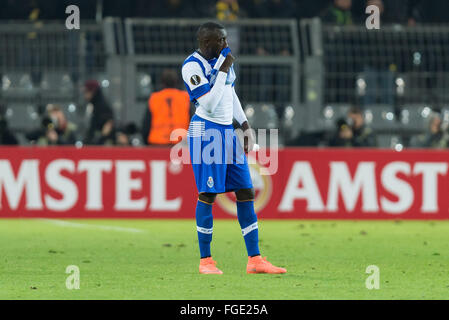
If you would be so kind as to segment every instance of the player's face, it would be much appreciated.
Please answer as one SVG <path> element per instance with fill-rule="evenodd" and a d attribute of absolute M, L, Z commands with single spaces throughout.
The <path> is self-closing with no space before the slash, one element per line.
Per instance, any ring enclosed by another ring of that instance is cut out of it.
<path fill-rule="evenodd" d="M 215 58 L 219 57 L 220 53 L 224 48 L 228 46 L 227 41 L 227 35 L 226 30 L 222 29 L 217 29 L 215 33 L 213 33 L 211 39 L 210 37 L 209 47 L 211 55 Z"/>

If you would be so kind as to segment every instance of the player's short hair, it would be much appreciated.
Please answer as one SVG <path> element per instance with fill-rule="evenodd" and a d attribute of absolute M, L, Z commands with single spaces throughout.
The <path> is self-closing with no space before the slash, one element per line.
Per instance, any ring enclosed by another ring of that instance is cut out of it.
<path fill-rule="evenodd" d="M 212 31 L 214 31 L 218 29 L 221 30 L 225 29 L 226 28 L 222 25 L 218 23 L 214 22 L 206 22 L 199 27 L 196 36 L 197 34 L 197 39 L 199 39 L 208 33 Z"/>

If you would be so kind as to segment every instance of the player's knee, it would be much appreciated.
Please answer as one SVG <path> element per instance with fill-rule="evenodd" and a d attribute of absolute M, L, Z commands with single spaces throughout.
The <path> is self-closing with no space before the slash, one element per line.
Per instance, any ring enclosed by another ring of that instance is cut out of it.
<path fill-rule="evenodd" d="M 252 189 L 241 189 L 235 192 L 237 200 L 242 201 L 249 200 L 253 200 L 255 197 L 255 193 L 254 188 L 250 188 Z"/>
<path fill-rule="evenodd" d="M 199 201 L 200 200 L 207 203 L 212 204 L 214 203 L 216 196 L 216 194 L 212 193 L 200 193 L 199 197 Z"/>

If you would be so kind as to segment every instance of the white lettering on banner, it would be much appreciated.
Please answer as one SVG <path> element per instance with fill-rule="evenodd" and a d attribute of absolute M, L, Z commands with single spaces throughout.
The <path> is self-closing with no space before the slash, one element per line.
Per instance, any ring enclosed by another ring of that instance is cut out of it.
<path fill-rule="evenodd" d="M 172 211 L 176 211 L 180 209 L 183 200 L 179 197 L 172 200 L 168 200 L 166 195 L 167 187 L 167 162 L 162 160 L 160 161 L 150 161 L 151 175 L 151 183 L 150 187 L 151 191 L 151 196 L 150 209 L 153 210 Z"/>
<path fill-rule="evenodd" d="M 382 209 L 388 213 L 395 214 L 399 214 L 405 212 L 412 206 L 414 198 L 414 192 L 412 187 L 407 182 L 402 180 L 397 177 L 398 172 L 406 175 L 410 175 L 411 171 L 410 163 L 402 162 L 392 162 L 387 165 L 384 168 L 381 175 L 381 181 L 386 190 L 400 199 L 396 202 L 388 200 L 385 196 L 380 198 Z"/>
<path fill-rule="evenodd" d="M 309 162 L 295 162 L 291 172 L 280 204 L 278 210 L 282 212 L 293 211 L 294 207 L 294 200 L 305 199 L 307 202 L 307 211 L 324 211 L 324 206 L 313 172 L 312 168 Z M 302 183 L 301 189 L 297 186 Z"/>
<path fill-rule="evenodd" d="M 307 200 L 307 211 L 322 211 L 327 210 L 331 212 L 339 211 L 338 204 L 339 194 L 341 194 L 346 210 L 350 212 L 354 210 L 358 199 L 361 194 L 362 212 L 376 212 L 380 211 L 378 192 L 376 180 L 375 162 L 360 162 L 352 179 L 346 162 L 331 162 L 326 208 L 323 207 L 322 200 L 310 162 L 295 162 L 291 172 L 279 206 L 279 211 L 290 212 L 294 210 L 294 201 L 303 199 Z M 393 214 L 400 214 L 409 210 L 415 200 L 413 187 L 407 182 L 397 177 L 398 172 L 408 176 L 412 175 L 412 166 L 406 162 L 391 162 L 384 167 L 381 173 L 381 182 L 386 191 L 397 197 L 397 200 L 393 201 L 384 196 L 380 197 L 380 206 L 385 212 Z M 438 202 L 438 175 L 447 175 L 448 167 L 447 163 L 442 162 L 436 163 L 432 162 L 418 163 L 414 166 L 413 175 L 422 175 L 422 201 L 421 212 L 426 213 L 434 213 L 439 211 Z M 297 186 L 302 183 L 302 187 Z"/>
<path fill-rule="evenodd" d="M 70 179 L 61 175 L 61 171 L 65 170 L 71 173 L 75 173 L 75 165 L 74 161 L 65 159 L 58 159 L 50 162 L 46 169 L 45 174 L 46 183 L 54 190 L 62 195 L 62 199 L 56 199 L 49 195 L 45 195 L 45 204 L 48 209 L 56 211 L 62 211 L 71 209 L 78 202 L 78 189 L 76 184 Z"/>
<path fill-rule="evenodd" d="M 171 174 L 169 166 L 171 162 L 164 160 L 104 160 L 92 159 L 74 160 L 61 158 L 54 159 L 44 166 L 38 159 L 26 159 L 13 164 L 7 159 L 0 159 L 0 206 L 7 207 L 3 212 L 30 210 L 68 211 L 76 207 L 82 211 L 100 211 L 113 206 L 113 210 L 122 211 L 138 211 L 179 212 L 188 199 L 184 199 L 177 185 L 170 185 Z M 359 214 L 359 211 L 385 213 L 398 216 L 408 212 L 412 207 L 423 214 L 436 214 L 441 213 L 439 194 L 445 192 L 447 184 L 440 186 L 443 177 L 448 178 L 449 164 L 445 162 L 422 162 L 396 161 L 387 163 L 382 167 L 375 161 L 361 161 L 349 164 L 344 161 L 329 161 L 318 163 L 312 161 L 294 161 L 284 186 L 278 185 L 282 193 L 280 201 L 272 195 L 271 201 L 275 201 L 279 212 L 289 212 L 295 215 L 298 208 L 302 208 L 307 213 L 319 212 L 323 213 L 344 211 Z M 86 203 L 80 203 L 80 192 L 86 192 Z M 328 162 L 330 175 L 326 172 L 319 172 Z M 177 190 L 173 195 L 168 190 Z M 324 189 L 320 191 L 318 181 Z M 46 188 L 51 189 L 50 193 L 45 192 Z M 300 204 L 296 201 L 306 201 Z"/>
<path fill-rule="evenodd" d="M 367 212 L 375 212 L 379 210 L 377 199 L 377 194 L 375 174 L 375 162 L 360 162 L 358 166 L 353 180 L 352 181 L 347 163 L 343 162 L 330 162 L 330 172 L 327 209 L 328 211 L 335 212 L 339 210 L 338 205 L 338 196 L 340 191 L 347 211 L 353 211 L 359 197 L 360 193 L 362 193 L 362 211 Z"/>
<path fill-rule="evenodd" d="M 116 171 L 116 197 L 115 210 L 128 210 L 143 211 L 147 204 L 147 199 L 146 197 L 136 200 L 131 199 L 131 195 L 132 191 L 140 191 L 142 188 L 142 180 L 138 179 L 131 179 L 131 172 L 143 172 L 145 169 L 145 163 L 142 161 L 120 160 L 115 161 Z"/>
<path fill-rule="evenodd" d="M 417 175 L 422 174 L 423 179 L 422 186 L 422 202 L 421 211 L 425 213 L 435 213 L 439 210 L 438 205 L 438 175 L 446 175 L 448 167 L 448 163 L 415 163 L 413 174 Z"/>
<path fill-rule="evenodd" d="M 81 160 L 78 165 L 78 172 L 86 172 L 86 182 L 87 186 L 86 191 L 86 199 L 87 197 L 85 208 L 87 210 L 103 210 L 103 203 L 102 199 L 103 193 L 103 179 L 102 181 L 103 172 L 110 172 L 112 169 L 112 161 L 108 160 Z"/>
<path fill-rule="evenodd" d="M 41 191 L 39 169 L 39 160 L 25 160 L 22 162 L 17 175 L 17 180 L 14 176 L 14 173 L 9 160 L 0 160 L 0 209 L 1 207 L 1 200 L 2 190 L 4 189 L 7 200 L 11 209 L 16 210 L 18 206 L 24 190 L 26 190 L 26 209 L 33 210 L 39 210 L 43 208 L 41 197 Z"/>

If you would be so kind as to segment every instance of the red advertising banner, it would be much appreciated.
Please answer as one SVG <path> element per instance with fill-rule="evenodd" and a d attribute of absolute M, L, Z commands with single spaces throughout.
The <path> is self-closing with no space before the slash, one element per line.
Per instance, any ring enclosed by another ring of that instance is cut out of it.
<path fill-rule="evenodd" d="M 449 178 L 448 173 L 449 151 L 418 150 L 397 152 L 388 150 L 312 149 L 290 148 L 266 155 L 263 150 L 257 154 L 258 163 L 251 163 L 251 171 L 256 193 L 255 207 L 259 217 L 270 219 L 449 219 Z M 170 160 L 170 149 L 148 148 L 74 148 L 70 147 L 40 148 L 5 147 L 0 149 L 0 218 L 30 217 L 57 218 L 194 218 L 197 194 L 191 166 Z M 237 214 L 232 193 L 218 196 L 214 209 L 214 218 L 233 218 Z"/>

